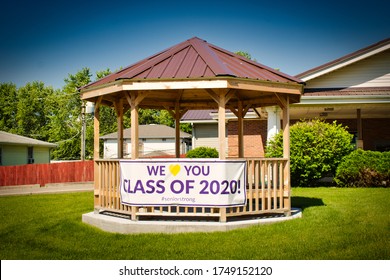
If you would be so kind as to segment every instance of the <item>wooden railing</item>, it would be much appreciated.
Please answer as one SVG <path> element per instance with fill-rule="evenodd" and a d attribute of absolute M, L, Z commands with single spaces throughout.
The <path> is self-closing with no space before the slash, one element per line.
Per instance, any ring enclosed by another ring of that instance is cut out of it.
<path fill-rule="evenodd" d="M 154 217 L 199 218 L 217 218 L 221 221 L 225 221 L 230 217 L 257 215 L 273 213 L 283 213 L 288 216 L 291 210 L 290 201 L 290 192 L 288 178 L 285 177 L 285 170 L 288 160 L 280 158 L 247 158 L 247 184 L 246 188 L 247 194 L 247 202 L 245 206 L 227 207 L 222 208 L 218 207 L 161 206 L 155 207 L 148 206 L 142 207 L 129 206 L 121 203 L 119 186 L 120 182 L 119 161 L 114 159 L 108 160 L 96 160 L 95 163 L 95 196 L 95 211 L 103 211 L 120 214 L 130 215 L 133 220 L 137 220 L 140 217 Z"/>

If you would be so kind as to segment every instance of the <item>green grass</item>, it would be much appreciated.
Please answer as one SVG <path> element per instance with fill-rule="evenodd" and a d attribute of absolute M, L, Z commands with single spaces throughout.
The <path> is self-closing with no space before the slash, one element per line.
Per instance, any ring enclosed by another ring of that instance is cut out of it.
<path fill-rule="evenodd" d="M 93 211 L 93 196 L 92 192 L 67 194 L 0 197 L 0 259 L 121 259 L 187 259 L 281 259 L 285 260 L 296 259 L 390 259 L 390 189 L 375 188 L 367 189 L 309 188 L 293 188 L 292 206 L 303 208 L 303 218 L 275 224 L 255 226 L 228 232 L 206 233 L 121 235 L 104 232 L 81 222 L 81 214 Z"/>

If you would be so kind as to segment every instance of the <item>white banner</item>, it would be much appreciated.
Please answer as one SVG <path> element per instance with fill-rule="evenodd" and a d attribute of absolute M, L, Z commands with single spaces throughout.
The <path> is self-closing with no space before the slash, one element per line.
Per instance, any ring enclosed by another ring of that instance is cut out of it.
<path fill-rule="evenodd" d="M 121 200 L 122 204 L 137 206 L 160 206 L 169 205 L 222 207 L 233 206 L 241 206 L 246 204 L 246 161 L 224 160 L 200 160 L 178 159 L 172 160 L 168 159 L 160 160 L 152 159 L 154 160 L 124 160 L 120 161 L 120 180 Z"/>

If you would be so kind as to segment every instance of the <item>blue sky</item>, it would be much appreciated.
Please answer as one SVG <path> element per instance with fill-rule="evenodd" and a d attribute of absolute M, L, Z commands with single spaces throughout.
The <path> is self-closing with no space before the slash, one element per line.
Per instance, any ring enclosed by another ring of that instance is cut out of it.
<path fill-rule="evenodd" d="M 154 1 L 150 0 L 138 1 L 113 0 L 109 1 L 40 1 L 12 0 L 1 3 L 0 16 L 0 82 L 12 82 L 19 86 L 37 80 L 61 89 L 68 74 L 73 74 L 85 67 L 89 67 L 93 73 L 108 68 L 115 70 L 129 65 L 185 40 L 196 36 L 218 46 L 234 52 L 240 50 L 248 52 L 259 62 L 291 75 L 297 74 L 382 40 L 390 37 L 390 2 L 381 0 L 363 1 L 338 0 L 320 1 L 225 1 Z"/>

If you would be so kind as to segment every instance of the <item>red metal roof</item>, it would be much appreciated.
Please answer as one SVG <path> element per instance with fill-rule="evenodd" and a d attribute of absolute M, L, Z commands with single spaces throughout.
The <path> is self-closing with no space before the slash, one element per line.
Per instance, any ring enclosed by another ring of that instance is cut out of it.
<path fill-rule="evenodd" d="M 216 110 L 190 110 L 186 112 L 181 119 L 182 121 L 191 120 L 211 120 L 214 118 L 209 114 L 213 112 Z"/>
<path fill-rule="evenodd" d="M 294 82 L 303 83 L 299 79 L 286 74 L 221 48 L 208 43 L 200 38 L 194 37 L 138 62 L 88 85 L 85 88 L 104 84 L 122 79 L 132 79 L 136 80 L 151 79 L 171 79 L 206 78 L 224 76 L 253 79 L 277 82 Z"/>

